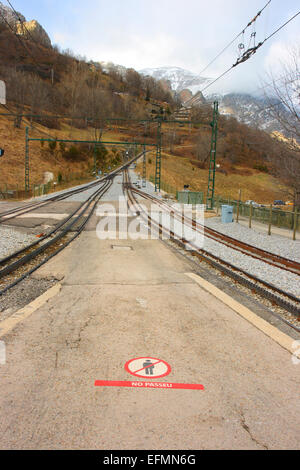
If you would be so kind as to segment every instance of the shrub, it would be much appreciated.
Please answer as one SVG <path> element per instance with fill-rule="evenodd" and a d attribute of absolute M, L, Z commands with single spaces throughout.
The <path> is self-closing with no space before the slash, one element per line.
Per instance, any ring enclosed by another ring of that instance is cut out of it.
<path fill-rule="evenodd" d="M 57 141 L 55 140 L 51 141 L 49 141 L 48 144 L 49 148 L 52 154 L 54 152 L 57 146 Z"/>
<path fill-rule="evenodd" d="M 74 145 L 73 145 L 64 153 L 64 157 L 73 160 L 77 160 L 81 158 L 81 153 L 79 149 Z"/>
<path fill-rule="evenodd" d="M 60 142 L 59 145 L 61 152 L 64 153 L 66 149 L 66 145 L 65 142 Z"/>
<path fill-rule="evenodd" d="M 262 164 L 256 164 L 252 167 L 257 170 L 265 173 L 269 173 L 269 171 L 268 167 Z"/>

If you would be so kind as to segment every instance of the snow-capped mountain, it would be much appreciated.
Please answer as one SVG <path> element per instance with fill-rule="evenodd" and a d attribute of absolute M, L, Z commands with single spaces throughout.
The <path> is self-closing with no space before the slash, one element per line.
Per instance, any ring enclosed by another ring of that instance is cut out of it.
<path fill-rule="evenodd" d="M 172 90 L 178 93 L 186 89 L 190 90 L 194 94 L 201 90 L 203 88 L 209 83 L 212 82 L 210 78 L 201 77 L 194 73 L 184 69 L 177 67 L 162 67 L 160 68 L 147 68 L 139 71 L 140 74 L 147 76 L 151 76 L 158 80 L 165 80 L 171 83 Z"/>
<path fill-rule="evenodd" d="M 272 132 L 276 131 L 280 132 L 284 132 L 272 115 L 270 107 L 275 106 L 280 106 L 283 113 L 285 108 L 280 104 L 279 100 L 273 99 L 258 98 L 248 94 L 235 93 L 231 93 L 223 96 L 219 95 L 211 95 L 207 98 L 211 100 L 216 99 L 219 101 L 219 108 L 221 113 L 225 115 L 233 116 L 239 120 L 239 121 L 251 126 L 257 127 L 268 132 Z"/>
<path fill-rule="evenodd" d="M 273 132 L 275 131 L 284 132 L 273 117 L 269 106 L 274 104 L 281 106 L 274 100 L 269 101 L 262 98 L 258 98 L 249 94 L 237 93 L 219 94 L 221 93 L 209 94 L 209 88 L 204 95 L 207 101 L 219 100 L 219 109 L 222 114 L 235 117 L 240 121 L 248 125 L 257 127 L 268 132 Z M 160 68 L 151 68 L 140 70 L 139 73 L 151 76 L 159 80 L 169 81 L 172 89 L 182 97 L 182 90 L 189 90 L 195 98 L 187 102 L 191 105 L 203 101 L 203 94 L 195 95 L 199 92 L 208 84 L 212 81 L 212 79 L 199 76 L 196 74 L 178 67 L 162 67 Z M 191 98 L 187 92 L 184 101 Z"/>

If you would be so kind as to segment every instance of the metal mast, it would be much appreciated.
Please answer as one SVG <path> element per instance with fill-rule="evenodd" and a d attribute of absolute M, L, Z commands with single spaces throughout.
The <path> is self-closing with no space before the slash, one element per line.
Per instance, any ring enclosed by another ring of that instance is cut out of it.
<path fill-rule="evenodd" d="M 209 169 L 208 186 L 206 204 L 208 210 L 213 210 L 214 206 L 215 179 L 216 165 L 216 153 L 217 147 L 218 125 L 218 109 L 219 105 L 218 101 L 215 101 L 214 104 L 213 116 L 213 120 L 211 124 L 212 128 L 211 144 Z"/>

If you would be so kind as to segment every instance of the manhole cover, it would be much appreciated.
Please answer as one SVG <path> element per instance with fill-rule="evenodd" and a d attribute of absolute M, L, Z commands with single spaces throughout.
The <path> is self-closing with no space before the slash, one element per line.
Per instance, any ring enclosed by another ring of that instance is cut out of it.
<path fill-rule="evenodd" d="M 110 247 L 114 250 L 130 251 L 131 251 L 134 249 L 130 246 L 114 245 L 113 245 Z"/>

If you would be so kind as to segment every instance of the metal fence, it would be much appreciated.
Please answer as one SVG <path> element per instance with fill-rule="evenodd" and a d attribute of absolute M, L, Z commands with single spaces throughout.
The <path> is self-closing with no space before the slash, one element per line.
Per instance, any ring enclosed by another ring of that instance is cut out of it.
<path fill-rule="evenodd" d="M 177 191 L 176 194 L 176 199 L 177 199 L 179 203 L 188 204 L 194 204 L 192 205 L 200 204 L 202 205 L 204 200 L 204 196 L 203 192 L 182 191 Z"/>
<path fill-rule="evenodd" d="M 176 194 L 176 189 L 172 186 L 162 181 L 161 182 L 161 190 L 169 194 L 177 195 Z M 155 179 L 153 175 L 150 175 L 149 179 L 154 185 L 155 183 Z"/>
<path fill-rule="evenodd" d="M 45 184 L 35 184 L 30 187 L 28 191 L 25 191 L 23 186 L 4 184 L 0 185 L 0 200 L 23 199 L 42 196 L 58 190 L 64 189 L 69 186 L 70 183 L 76 183 L 81 184 L 91 179 L 88 175 L 84 174 L 79 174 L 74 173 L 69 175 L 64 176 L 61 181 L 57 182 L 52 181 Z"/>
<path fill-rule="evenodd" d="M 295 226 L 297 231 L 300 231 L 300 214 L 290 211 L 285 211 L 275 207 L 257 207 L 242 203 L 235 200 L 231 200 L 227 198 L 224 198 L 217 196 L 215 200 L 215 205 L 218 211 L 219 211 L 222 205 L 224 204 L 233 206 L 233 210 L 235 215 L 237 214 L 237 208 L 239 204 L 239 217 L 245 217 L 250 218 L 250 214 L 252 219 L 267 225 L 267 223 L 280 228 L 284 228 L 293 230 Z"/>

